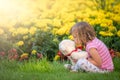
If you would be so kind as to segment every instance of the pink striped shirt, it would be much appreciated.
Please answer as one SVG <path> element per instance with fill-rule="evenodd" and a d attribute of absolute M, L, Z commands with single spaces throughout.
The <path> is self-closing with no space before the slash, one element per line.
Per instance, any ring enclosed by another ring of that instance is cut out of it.
<path fill-rule="evenodd" d="M 105 44 L 97 38 L 96 38 L 91 41 L 87 43 L 86 48 L 86 50 L 89 54 L 89 49 L 92 48 L 96 48 L 98 52 L 98 53 L 100 56 L 102 60 L 101 70 L 102 69 L 112 70 L 111 71 L 115 68 L 114 67 L 111 56 L 110 55 L 109 51 Z M 90 53 L 89 56 L 90 58 Z"/>

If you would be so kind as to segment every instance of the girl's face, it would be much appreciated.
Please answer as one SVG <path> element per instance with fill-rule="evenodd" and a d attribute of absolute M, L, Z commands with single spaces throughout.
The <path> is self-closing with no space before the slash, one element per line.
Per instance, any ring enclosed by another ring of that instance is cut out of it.
<path fill-rule="evenodd" d="M 82 44 L 79 38 L 77 33 L 72 33 L 73 39 L 76 45 L 81 45 Z"/>

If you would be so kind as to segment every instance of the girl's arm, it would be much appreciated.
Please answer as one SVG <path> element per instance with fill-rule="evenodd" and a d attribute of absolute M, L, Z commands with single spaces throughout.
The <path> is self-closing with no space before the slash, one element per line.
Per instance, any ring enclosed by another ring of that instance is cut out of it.
<path fill-rule="evenodd" d="M 100 67 L 101 67 L 102 62 L 101 58 L 98 53 L 98 52 L 95 48 L 91 48 L 89 52 L 91 56 L 91 58 L 88 58 L 88 62 L 89 61 L 95 65 L 95 66 Z"/>

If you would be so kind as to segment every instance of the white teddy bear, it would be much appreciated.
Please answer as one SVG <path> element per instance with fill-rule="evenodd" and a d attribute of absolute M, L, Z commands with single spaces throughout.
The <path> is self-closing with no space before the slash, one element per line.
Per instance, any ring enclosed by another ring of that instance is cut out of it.
<path fill-rule="evenodd" d="M 76 62 L 74 61 L 78 61 L 76 60 L 83 58 L 87 58 L 88 57 L 88 53 L 85 51 L 80 50 L 82 49 L 76 49 L 74 41 L 67 39 L 64 40 L 59 43 L 59 49 L 61 53 L 65 56 L 67 56 L 70 61 L 71 61 L 72 65 L 73 66 L 74 66 Z M 67 68 L 71 66 L 68 64 L 63 65 Z"/>

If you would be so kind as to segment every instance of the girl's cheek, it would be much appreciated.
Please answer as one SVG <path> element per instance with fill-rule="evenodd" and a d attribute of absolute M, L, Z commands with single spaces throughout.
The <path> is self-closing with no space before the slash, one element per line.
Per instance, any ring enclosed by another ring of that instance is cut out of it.
<path fill-rule="evenodd" d="M 80 46 L 81 45 L 82 45 L 81 41 L 76 41 L 75 44 Z"/>
<path fill-rule="evenodd" d="M 76 45 L 77 44 L 79 43 L 77 38 L 75 41 Z"/>
<path fill-rule="evenodd" d="M 75 44 L 77 44 L 78 43 L 76 39 L 74 39 Z"/>

